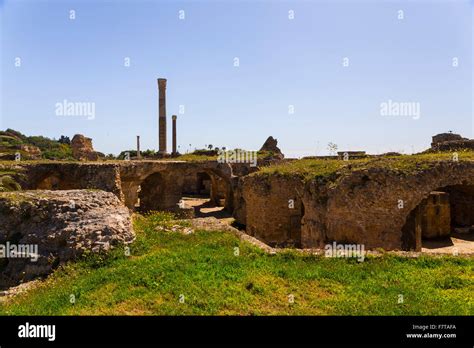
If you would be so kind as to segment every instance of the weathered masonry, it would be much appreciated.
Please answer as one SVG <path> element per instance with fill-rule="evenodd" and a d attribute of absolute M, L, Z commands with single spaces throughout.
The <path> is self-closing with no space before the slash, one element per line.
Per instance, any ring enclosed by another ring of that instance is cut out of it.
<path fill-rule="evenodd" d="M 141 161 L 62 163 L 55 162 L 11 164 L 21 171 L 18 180 L 24 189 L 68 190 L 73 189 L 98 189 L 114 193 L 129 209 L 145 211 L 150 210 L 175 210 L 182 197 L 188 195 L 207 195 L 215 205 L 225 206 L 247 233 L 271 245 L 310 248 L 319 248 L 330 242 L 364 244 L 367 249 L 382 248 L 388 250 L 420 250 L 424 239 L 447 237 L 455 231 L 472 233 L 474 229 L 474 161 L 435 161 L 413 172 L 402 172 L 381 166 L 374 166 L 360 169 L 352 168 L 330 180 L 303 180 L 297 176 L 262 173 L 249 174 L 257 169 L 244 165 L 219 164 L 215 161 L 197 162 L 145 160 Z"/>
<path fill-rule="evenodd" d="M 126 206 L 131 209 L 150 210 L 174 210 L 181 199 L 184 193 L 207 193 L 215 204 L 224 204 L 227 209 L 232 211 L 233 202 L 231 181 L 233 177 L 231 165 L 225 164 L 220 164 L 215 161 L 203 162 L 163 161 L 147 161 L 128 161 L 105 163 L 90 162 L 74 163 L 34 163 L 16 164 L 15 167 L 20 168 L 22 175 L 17 178 L 23 189 L 69 190 L 74 189 L 98 189 L 111 192 L 117 195 Z M 208 191 L 202 191 L 204 186 Z"/>
<path fill-rule="evenodd" d="M 474 161 L 457 162 L 449 161 L 438 161 L 428 168 L 415 173 L 402 173 L 381 167 L 352 171 L 339 177 L 333 182 L 308 181 L 304 183 L 296 177 L 276 175 L 254 175 L 243 177 L 234 195 L 238 197 L 239 205 L 235 207 L 234 215 L 239 223 L 245 226 L 248 233 L 273 245 L 299 245 L 304 248 L 321 247 L 331 242 L 364 244 L 367 249 L 382 248 L 389 250 L 421 250 L 422 239 L 446 237 L 453 231 L 472 231 L 474 224 Z M 290 199 L 293 203 L 289 206 Z"/>

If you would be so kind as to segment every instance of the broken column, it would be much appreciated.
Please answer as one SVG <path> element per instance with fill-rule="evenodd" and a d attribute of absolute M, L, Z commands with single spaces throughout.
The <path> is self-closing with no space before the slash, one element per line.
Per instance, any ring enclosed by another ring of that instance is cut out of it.
<path fill-rule="evenodd" d="M 140 147 L 140 137 L 141 136 L 137 135 L 137 159 L 140 159 L 141 158 Z"/>
<path fill-rule="evenodd" d="M 176 155 L 177 153 L 177 142 L 176 131 L 177 133 L 176 124 L 177 116 L 173 114 L 172 119 L 172 155 Z"/>
<path fill-rule="evenodd" d="M 159 101 L 159 154 L 166 154 L 167 152 L 166 147 L 167 143 L 166 138 L 166 82 L 167 80 L 163 78 L 158 78 Z"/>

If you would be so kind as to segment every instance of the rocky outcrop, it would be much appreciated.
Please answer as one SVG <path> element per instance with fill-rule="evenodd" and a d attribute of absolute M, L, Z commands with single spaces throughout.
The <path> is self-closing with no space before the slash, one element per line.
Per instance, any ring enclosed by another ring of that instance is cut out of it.
<path fill-rule="evenodd" d="M 71 145 L 73 156 L 75 159 L 83 161 L 84 160 L 91 161 L 95 161 L 99 159 L 99 155 L 93 148 L 92 143 L 92 139 L 84 136 L 80 134 L 75 134 L 71 141 Z"/>
<path fill-rule="evenodd" d="M 95 253 L 106 252 L 114 247 L 132 242 L 134 237 L 129 211 L 113 193 L 96 190 L 79 190 L 49 191 L 39 190 L 16 192 L 0 193 L 0 257 L 0 286 L 4 287 L 12 285 L 51 273 L 54 268 L 63 263 L 77 258 L 87 252 Z M 23 255 L 17 255 L 11 251 L 23 249 Z"/>
<path fill-rule="evenodd" d="M 280 159 L 280 160 L 284 158 L 284 155 L 278 147 L 277 144 L 277 139 L 276 139 L 271 136 L 269 136 L 259 151 L 262 152 L 266 152 L 271 153 L 272 158 L 275 159 Z"/>
<path fill-rule="evenodd" d="M 41 157 L 41 151 L 39 147 L 32 145 L 26 145 L 22 144 L 21 146 L 20 144 L 20 150 L 26 153 L 28 159 L 40 159 Z"/>

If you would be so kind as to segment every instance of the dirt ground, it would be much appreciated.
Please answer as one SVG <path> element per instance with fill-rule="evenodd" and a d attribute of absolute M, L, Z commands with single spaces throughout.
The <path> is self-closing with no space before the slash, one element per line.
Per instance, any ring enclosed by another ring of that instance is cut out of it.
<path fill-rule="evenodd" d="M 223 222 L 227 222 L 230 224 L 233 220 L 232 215 L 225 210 L 223 206 L 217 206 L 211 203 L 209 198 L 191 197 L 182 197 L 184 203 L 189 206 L 195 207 L 195 215 L 197 218 L 208 217 L 215 217 Z"/>
<path fill-rule="evenodd" d="M 451 254 L 474 254 L 474 233 L 462 233 L 452 232 L 451 236 L 443 239 L 435 240 L 423 240 L 422 245 L 422 252 L 430 253 Z"/>

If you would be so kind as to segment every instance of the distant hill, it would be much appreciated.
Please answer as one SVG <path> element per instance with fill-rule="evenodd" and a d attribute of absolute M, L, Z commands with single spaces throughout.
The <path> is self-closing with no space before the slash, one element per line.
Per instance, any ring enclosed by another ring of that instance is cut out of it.
<path fill-rule="evenodd" d="M 0 160 L 14 160 L 17 153 L 21 155 L 21 160 L 41 159 L 64 160 L 73 160 L 72 150 L 69 137 L 61 136 L 59 140 L 51 139 L 41 136 L 27 136 L 19 132 L 12 129 L 8 129 L 5 131 L 0 131 Z"/>

